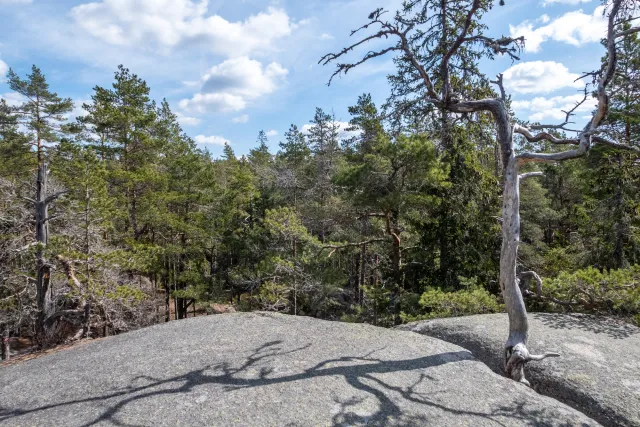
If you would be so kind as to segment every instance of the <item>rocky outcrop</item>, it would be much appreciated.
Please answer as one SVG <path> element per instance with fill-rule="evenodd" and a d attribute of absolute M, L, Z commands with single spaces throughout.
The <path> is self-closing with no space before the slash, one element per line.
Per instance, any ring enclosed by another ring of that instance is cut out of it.
<path fill-rule="evenodd" d="M 371 426 L 451 426 L 598 425 L 595 421 L 557 401 L 538 394 L 525 386 L 499 376 L 461 347 L 417 334 L 362 325 L 323 321 L 308 318 L 258 313 L 237 313 L 194 318 L 159 325 L 110 338 L 0 369 L 0 422 L 3 426 L 46 425 L 82 426 L 95 425 L 336 426 L 366 425 Z"/>
<path fill-rule="evenodd" d="M 555 351 L 561 354 L 560 358 L 546 359 L 539 363 L 532 362 L 527 365 L 526 377 L 530 380 L 534 389 L 545 395 L 553 397 L 579 410 L 606 426 L 640 426 L 640 328 L 609 319 L 583 315 L 572 315 L 541 313 L 529 314 L 530 335 L 528 348 L 533 352 Z M 398 328 L 445 340 L 466 348 L 496 372 L 502 373 L 502 349 L 508 333 L 508 320 L 506 314 L 491 314 L 416 322 Z"/>

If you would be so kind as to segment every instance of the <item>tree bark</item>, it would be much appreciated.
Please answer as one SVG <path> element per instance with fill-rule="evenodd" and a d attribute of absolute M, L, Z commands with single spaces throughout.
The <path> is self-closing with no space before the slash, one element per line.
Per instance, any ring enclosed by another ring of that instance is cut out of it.
<path fill-rule="evenodd" d="M 50 283 L 51 266 L 46 257 L 45 249 L 48 243 L 48 209 L 49 201 L 46 196 L 47 190 L 47 183 L 48 167 L 47 163 L 41 163 L 38 168 L 37 179 L 35 205 L 36 239 L 37 244 L 36 257 L 36 302 L 38 312 L 36 322 L 36 335 L 41 343 L 45 343 L 47 333 L 45 321 L 52 312 L 52 297 Z"/>
<path fill-rule="evenodd" d="M 518 163 L 512 151 L 505 168 L 503 184 L 502 240 L 500 262 L 500 277 L 499 281 L 509 319 L 509 335 L 505 345 L 505 362 L 507 375 L 513 379 L 521 382 L 525 381 L 523 369 L 525 360 L 517 363 L 511 361 L 513 352 L 516 348 L 520 351 L 525 350 L 528 337 L 528 322 L 525 304 L 516 278 L 517 253 L 520 240 L 519 188 Z"/>
<path fill-rule="evenodd" d="M 365 284 L 366 277 L 366 273 L 367 251 L 366 244 L 363 244 L 361 248 L 360 261 L 359 278 L 357 290 L 358 294 L 357 299 L 362 308 L 364 302 L 363 293 L 363 287 Z"/>
<path fill-rule="evenodd" d="M 386 212 L 386 226 L 387 232 L 391 238 L 392 242 L 392 251 L 391 255 L 393 274 L 396 284 L 400 285 L 401 267 L 401 247 L 400 249 L 401 241 L 398 234 L 397 219 L 397 212 L 391 212 L 393 213 Z"/>
<path fill-rule="evenodd" d="M 2 335 L 1 356 L 1 360 L 9 360 L 10 358 L 10 352 L 9 329 L 9 325 L 7 324 L 2 327 Z"/>

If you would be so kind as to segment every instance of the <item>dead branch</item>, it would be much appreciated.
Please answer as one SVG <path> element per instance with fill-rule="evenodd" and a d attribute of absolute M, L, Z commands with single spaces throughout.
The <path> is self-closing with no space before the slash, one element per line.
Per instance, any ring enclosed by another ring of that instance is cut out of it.
<path fill-rule="evenodd" d="M 615 38 L 624 37 L 634 33 L 640 32 L 640 27 L 633 27 L 626 30 L 622 31 L 615 34 L 614 37 Z"/>
<path fill-rule="evenodd" d="M 593 136 L 592 139 L 593 141 L 603 145 L 606 145 L 618 149 L 629 151 L 631 151 L 635 153 L 640 154 L 640 148 L 638 147 L 609 140 L 599 136 Z"/>
<path fill-rule="evenodd" d="M 70 283 L 74 289 L 74 290 L 79 291 L 82 287 L 82 285 L 75 275 L 74 267 L 73 266 L 72 261 L 68 260 L 64 257 L 62 255 L 58 255 L 56 258 L 62 265 L 68 278 Z"/>
<path fill-rule="evenodd" d="M 561 124 L 549 125 L 544 124 L 538 125 L 530 125 L 529 128 L 535 130 L 550 129 L 563 130 L 567 130 L 566 125 L 574 123 L 569 120 L 575 113 L 578 108 L 585 103 L 588 97 L 587 86 L 585 86 L 583 90 L 583 97 L 580 101 L 576 101 L 574 107 L 567 111 L 561 110 L 566 115 L 564 122 L 560 123 Z"/>
<path fill-rule="evenodd" d="M 369 244 L 379 242 L 384 242 L 388 240 L 385 238 L 375 238 L 370 240 L 354 243 L 348 243 L 340 245 L 324 245 L 317 254 L 320 255 L 324 249 L 333 249 L 329 252 L 328 257 L 331 257 L 337 250 L 352 247 L 358 247 Z"/>
<path fill-rule="evenodd" d="M 521 135 L 525 137 L 529 142 L 533 142 L 548 141 L 555 144 L 566 145 L 579 145 L 579 139 L 569 138 L 571 139 L 562 138 L 558 138 L 551 134 L 547 132 L 541 132 L 536 134 L 532 134 L 529 129 L 521 125 L 515 124 L 513 126 L 513 132 Z"/>
<path fill-rule="evenodd" d="M 28 288 L 26 288 L 21 291 L 13 295 L 0 299 L 0 303 L 2 301 L 7 301 L 20 296 L 25 293 L 26 293 L 27 289 Z"/>
<path fill-rule="evenodd" d="M 523 180 L 532 177 L 537 177 L 544 176 L 544 173 L 539 171 L 536 171 L 532 172 L 526 172 L 528 173 L 519 174 L 518 178 L 522 181 Z"/>
<path fill-rule="evenodd" d="M 496 76 L 496 80 L 494 81 L 490 81 L 490 83 L 495 84 L 497 85 L 500 91 L 502 101 L 506 103 L 506 94 L 503 83 L 503 74 L 501 73 Z"/>

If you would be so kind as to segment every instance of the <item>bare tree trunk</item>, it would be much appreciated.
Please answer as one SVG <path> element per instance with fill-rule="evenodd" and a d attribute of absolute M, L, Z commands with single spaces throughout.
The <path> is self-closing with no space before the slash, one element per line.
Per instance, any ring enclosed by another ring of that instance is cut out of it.
<path fill-rule="evenodd" d="M 36 190 L 35 206 L 36 236 L 37 247 L 36 254 L 36 300 L 38 313 L 36 323 L 36 334 L 41 343 L 46 339 L 45 321 L 52 311 L 52 298 L 50 284 L 51 265 L 46 258 L 45 249 L 48 243 L 48 206 L 50 202 L 46 197 L 47 189 L 47 183 L 48 167 L 47 163 L 41 163 L 38 168 Z"/>
<path fill-rule="evenodd" d="M 526 309 L 520 289 L 517 282 L 516 272 L 518 247 L 520 240 L 520 229 L 518 164 L 512 149 L 505 171 L 503 183 L 502 242 L 500 261 L 500 275 L 499 282 L 509 318 L 509 335 L 505 347 L 505 354 L 506 372 L 508 376 L 517 381 L 525 381 L 523 369 L 525 361 L 517 364 L 511 360 L 512 353 L 517 349 L 525 349 L 528 337 L 528 322 Z"/>

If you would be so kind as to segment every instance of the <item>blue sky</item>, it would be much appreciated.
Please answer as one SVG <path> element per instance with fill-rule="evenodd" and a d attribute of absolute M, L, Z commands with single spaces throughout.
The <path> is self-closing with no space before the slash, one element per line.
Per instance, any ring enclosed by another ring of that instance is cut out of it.
<path fill-rule="evenodd" d="M 24 76 L 34 63 L 43 70 L 51 86 L 59 95 L 73 98 L 77 105 L 74 115 L 81 114 L 81 102 L 89 100 L 94 86 L 110 86 L 118 64 L 123 64 L 148 82 L 154 99 L 167 98 L 186 132 L 215 155 L 220 154 L 223 141 L 228 141 L 239 155 L 254 147 L 258 130 L 267 131 L 273 151 L 292 122 L 301 127 L 309 122 L 316 106 L 335 113 L 337 120 L 348 122 L 347 106 L 355 104 L 358 95 L 368 91 L 380 105 L 388 94 L 386 75 L 394 71 L 390 56 L 362 66 L 327 87 L 326 83 L 334 68 L 317 66 L 319 57 L 348 45 L 350 30 L 363 24 L 368 14 L 378 6 L 395 11 L 402 0 L 94 0 L 0 0 L 0 74 L 4 75 L 8 66 Z M 490 76 L 504 71 L 507 90 L 514 98 L 514 107 L 520 118 L 548 122 L 562 121 L 561 109 L 569 107 L 580 97 L 580 85 L 572 82 L 580 73 L 598 68 L 604 49 L 598 44 L 606 29 L 599 0 L 507 0 L 504 7 L 496 7 L 484 17 L 492 35 L 525 35 L 528 46 L 517 64 L 506 58 L 483 62 L 481 69 Z M 0 96 L 11 102 L 19 101 L 0 77 Z M 588 102 L 577 112 L 576 121 L 581 121 L 591 111 Z"/>

